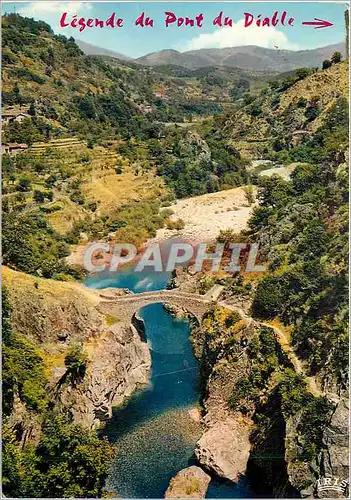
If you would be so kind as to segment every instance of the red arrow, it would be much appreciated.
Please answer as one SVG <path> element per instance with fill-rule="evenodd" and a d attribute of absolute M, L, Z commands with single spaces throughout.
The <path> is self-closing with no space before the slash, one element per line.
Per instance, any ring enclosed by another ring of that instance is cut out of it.
<path fill-rule="evenodd" d="M 313 29 L 323 28 L 333 26 L 333 23 L 329 22 L 330 21 L 322 20 L 314 17 L 315 21 L 305 22 L 300 23 L 303 25 L 308 25 L 316 27 Z"/>

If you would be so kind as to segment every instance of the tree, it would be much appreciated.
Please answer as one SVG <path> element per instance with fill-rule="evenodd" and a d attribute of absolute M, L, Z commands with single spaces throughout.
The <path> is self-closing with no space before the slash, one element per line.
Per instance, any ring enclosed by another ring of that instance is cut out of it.
<path fill-rule="evenodd" d="M 26 177 L 21 177 L 19 180 L 17 187 L 17 190 L 23 192 L 27 192 L 31 190 L 31 184 L 30 180 Z"/>
<path fill-rule="evenodd" d="M 245 90 L 248 90 L 250 88 L 250 84 L 249 80 L 248 80 L 244 78 L 240 78 L 237 83 L 237 87 L 241 88 Z"/>
<path fill-rule="evenodd" d="M 308 68 L 300 68 L 296 70 L 296 77 L 299 79 L 297 80 L 301 80 L 307 77 L 310 73 L 310 69 Z"/>
<path fill-rule="evenodd" d="M 229 89 L 229 95 L 231 98 L 231 99 L 235 101 L 237 99 L 241 97 L 242 93 L 241 89 L 240 89 L 236 86 L 234 86 Z"/>
<path fill-rule="evenodd" d="M 68 497 L 85 498 L 98 498 L 102 496 L 106 478 L 115 452 L 106 439 L 99 439 L 94 432 L 84 429 L 80 426 L 70 424 L 64 415 L 56 415 L 50 412 L 45 415 L 40 442 L 36 448 L 31 445 L 27 445 L 22 449 L 16 441 L 16 437 L 13 431 L 4 425 L 3 434 L 4 443 L 3 452 L 3 485 L 6 496 L 25 498 L 63 498 Z"/>
<path fill-rule="evenodd" d="M 98 439 L 94 433 L 79 426 L 68 424 L 64 416 L 48 417 L 43 425 L 43 436 L 37 448 L 38 462 L 38 468 L 42 473 L 44 481 L 44 495 L 49 498 L 76 497 L 101 497 L 105 481 L 113 454 L 113 450 L 108 441 Z"/>
<path fill-rule="evenodd" d="M 292 193 L 292 187 L 290 183 L 285 181 L 277 175 L 274 175 L 270 177 L 262 177 L 260 180 L 260 187 L 258 195 L 258 199 L 261 206 L 268 207 L 279 208 L 284 207 L 289 200 Z"/>
<path fill-rule="evenodd" d="M 34 103 L 31 103 L 29 108 L 28 113 L 29 115 L 34 116 L 36 115 L 36 111 L 35 108 Z"/>
<path fill-rule="evenodd" d="M 3 424 L 2 429 L 2 484 L 4 493 L 8 496 L 11 496 L 17 493 L 20 489 L 22 480 L 21 473 L 21 452 L 16 440 L 15 431 L 7 424 Z"/>
<path fill-rule="evenodd" d="M 332 66 L 332 62 L 328 59 L 324 60 L 322 65 L 322 69 L 326 69 Z"/>
<path fill-rule="evenodd" d="M 231 243 L 236 243 L 241 239 L 237 232 L 233 229 L 228 228 L 230 229 L 224 229 L 220 230 L 219 234 L 216 239 L 218 243 L 223 243 L 227 246 Z"/>
<path fill-rule="evenodd" d="M 336 51 L 332 56 L 331 60 L 333 64 L 339 63 L 342 59 L 342 54 L 340 52 Z"/>
<path fill-rule="evenodd" d="M 277 316 L 281 311 L 284 301 L 283 291 L 280 285 L 279 280 L 273 277 L 266 277 L 258 285 L 252 306 L 252 311 L 255 316 L 265 318 L 271 318 Z"/>
<path fill-rule="evenodd" d="M 300 97 L 296 105 L 297 105 L 297 107 L 301 108 L 305 108 L 307 106 L 308 102 L 306 98 L 302 97 Z"/>
<path fill-rule="evenodd" d="M 282 91 L 286 90 L 296 83 L 296 78 L 291 76 L 282 81 L 281 88 Z"/>
<path fill-rule="evenodd" d="M 249 94 L 245 94 L 243 95 L 244 103 L 245 105 L 249 105 L 248 104 L 252 103 L 255 98 L 251 95 Z"/>
<path fill-rule="evenodd" d="M 36 203 L 43 203 L 45 199 L 45 196 L 43 192 L 38 190 L 35 190 L 34 193 L 33 198 Z"/>
<path fill-rule="evenodd" d="M 45 183 L 48 188 L 53 187 L 57 180 L 57 176 L 54 174 L 52 174 L 46 179 Z"/>
<path fill-rule="evenodd" d="M 320 113 L 320 107 L 318 102 L 311 102 L 309 106 L 307 107 L 305 111 L 305 115 L 306 119 L 310 122 L 316 119 L 317 117 Z"/>
<path fill-rule="evenodd" d="M 248 115 L 249 113 L 252 117 L 256 117 L 262 114 L 262 109 L 259 103 L 255 102 L 247 109 Z"/>
<path fill-rule="evenodd" d="M 53 191 L 50 190 L 45 193 L 45 197 L 50 201 L 53 201 L 54 196 Z"/>

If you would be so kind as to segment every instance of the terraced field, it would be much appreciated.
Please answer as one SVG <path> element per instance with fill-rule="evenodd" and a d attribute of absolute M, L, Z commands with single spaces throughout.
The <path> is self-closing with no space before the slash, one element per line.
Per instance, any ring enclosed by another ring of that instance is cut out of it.
<path fill-rule="evenodd" d="M 62 235 L 71 231 L 75 223 L 87 219 L 93 219 L 115 211 L 122 205 L 134 201 L 149 200 L 166 193 L 163 181 L 156 177 L 154 170 L 150 167 L 146 168 L 141 160 L 133 161 L 117 153 L 115 142 L 107 147 L 102 146 L 88 147 L 87 143 L 77 137 L 56 139 L 47 142 L 37 142 L 17 157 L 16 161 L 27 164 L 25 176 L 30 182 L 30 189 L 19 194 L 14 184 L 9 181 L 4 183 L 7 191 L 4 195 L 12 209 L 20 204 L 23 212 L 43 211 L 55 230 Z M 35 200 L 35 192 L 40 191 L 47 197 L 48 190 L 52 192 L 52 198 L 38 204 Z"/>
<path fill-rule="evenodd" d="M 86 146 L 86 141 L 82 141 L 75 137 L 71 138 L 54 139 L 46 143 L 42 142 L 38 142 L 33 144 L 30 148 L 31 154 L 39 155 L 46 152 L 48 149 L 57 150 L 73 151 Z"/>

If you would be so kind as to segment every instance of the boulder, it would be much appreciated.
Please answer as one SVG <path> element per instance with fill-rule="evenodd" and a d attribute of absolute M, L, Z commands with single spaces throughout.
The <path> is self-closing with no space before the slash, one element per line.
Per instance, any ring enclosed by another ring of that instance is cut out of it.
<path fill-rule="evenodd" d="M 218 421 L 204 433 L 198 442 L 195 452 L 200 463 L 206 468 L 212 471 L 219 476 L 235 482 L 239 480 L 240 476 L 245 473 L 250 451 L 250 435 L 252 427 L 249 421 L 246 422 L 242 416 L 229 416 L 223 421 Z"/>
<path fill-rule="evenodd" d="M 196 466 L 192 466 L 178 472 L 176 476 L 171 479 L 170 483 L 165 495 L 165 498 L 205 498 L 205 497 L 211 477 L 200 468 Z"/>

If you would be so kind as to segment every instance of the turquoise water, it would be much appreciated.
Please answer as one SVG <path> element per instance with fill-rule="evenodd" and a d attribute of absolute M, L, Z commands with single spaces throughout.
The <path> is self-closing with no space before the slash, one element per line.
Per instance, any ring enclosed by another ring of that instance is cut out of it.
<path fill-rule="evenodd" d="M 180 470 L 194 463 L 193 450 L 202 432 L 201 425 L 191 418 L 189 410 L 199 406 L 200 390 L 199 365 L 194 356 L 189 338 L 190 332 L 188 321 L 176 319 L 165 312 L 161 304 L 154 304 L 141 309 L 138 314 L 144 319 L 146 330 L 146 337 L 151 350 L 152 370 L 149 385 L 133 395 L 123 407 L 115 408 L 112 419 L 107 424 L 103 432 L 116 447 L 117 453 L 106 487 L 118 497 L 129 498 L 163 498 L 171 478 Z M 169 279 L 169 273 L 135 273 L 129 269 L 122 272 L 96 275 L 89 277 L 85 285 L 99 289 L 109 287 L 128 288 L 136 293 L 165 288 Z M 239 485 L 212 480 L 207 494 L 207 498 L 244 498 L 250 496 L 247 485 L 244 480 Z"/>

